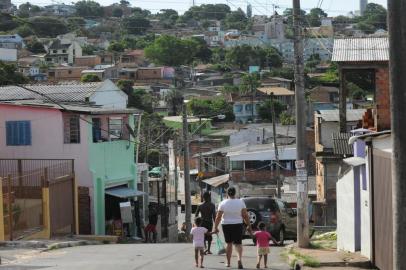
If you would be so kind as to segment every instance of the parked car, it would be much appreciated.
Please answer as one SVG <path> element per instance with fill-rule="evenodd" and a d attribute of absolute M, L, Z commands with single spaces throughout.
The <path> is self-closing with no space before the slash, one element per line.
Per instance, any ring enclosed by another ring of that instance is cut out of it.
<path fill-rule="evenodd" d="M 149 178 L 150 177 L 157 178 L 161 177 L 161 167 L 156 167 L 152 168 L 148 173 Z"/>
<path fill-rule="evenodd" d="M 282 245 L 285 240 L 296 240 L 297 234 L 297 216 L 296 211 L 289 207 L 288 203 L 279 199 L 267 197 L 249 197 L 241 199 L 245 202 L 253 231 L 259 230 L 257 226 L 259 222 L 264 222 L 266 225 L 267 231 L 271 233 Z M 250 238 L 249 234 L 245 231 L 244 238 Z"/>

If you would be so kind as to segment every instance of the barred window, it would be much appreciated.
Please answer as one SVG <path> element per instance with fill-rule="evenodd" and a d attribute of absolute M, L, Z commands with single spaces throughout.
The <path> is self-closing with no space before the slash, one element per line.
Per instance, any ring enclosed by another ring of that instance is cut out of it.
<path fill-rule="evenodd" d="M 80 120 L 79 115 L 71 114 L 64 114 L 63 118 L 64 132 L 64 143 L 67 144 L 75 144 L 75 143 L 79 144 L 80 142 Z"/>

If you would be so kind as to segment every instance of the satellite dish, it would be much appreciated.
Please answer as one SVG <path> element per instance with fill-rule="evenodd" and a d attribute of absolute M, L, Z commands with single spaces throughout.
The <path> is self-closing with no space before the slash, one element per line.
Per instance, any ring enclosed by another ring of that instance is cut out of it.
<path fill-rule="evenodd" d="M 136 138 L 137 137 L 135 132 L 132 128 L 127 122 L 126 125 L 125 123 L 126 127 L 133 138 Z"/>

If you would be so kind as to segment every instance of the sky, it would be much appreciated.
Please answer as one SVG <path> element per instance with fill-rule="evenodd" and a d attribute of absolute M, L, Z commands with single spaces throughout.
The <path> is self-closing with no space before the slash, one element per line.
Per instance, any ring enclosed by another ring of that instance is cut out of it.
<path fill-rule="evenodd" d="M 213 0 L 195 0 L 195 5 L 220 3 L 227 4 L 234 10 L 240 7 L 245 11 L 248 2 L 253 6 L 253 14 L 262 15 L 271 15 L 273 10 L 272 5 L 273 4 L 280 6 L 280 13 L 286 8 L 291 7 L 293 0 Z M 317 6 L 318 2 L 322 1 L 321 8 L 325 10 L 330 16 L 334 16 L 342 14 L 344 15 L 351 11 L 359 10 L 359 0 L 301 0 L 302 9 L 308 10 Z M 156 13 L 161 9 L 174 9 L 181 13 L 182 13 L 191 7 L 193 0 L 129 0 L 132 6 L 135 6 L 151 10 L 152 13 Z M 28 0 L 31 3 L 42 6 L 54 3 L 63 3 L 68 4 L 75 0 Z M 118 0 L 94 0 L 103 5 L 107 5 L 120 1 Z M 386 6 L 387 0 L 370 0 L 369 2 L 377 3 Z M 17 7 L 19 4 L 27 2 L 27 0 L 11 0 Z"/>

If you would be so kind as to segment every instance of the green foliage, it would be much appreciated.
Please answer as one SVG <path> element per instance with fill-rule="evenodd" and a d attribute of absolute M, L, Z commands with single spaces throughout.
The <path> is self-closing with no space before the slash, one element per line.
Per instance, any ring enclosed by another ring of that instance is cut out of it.
<path fill-rule="evenodd" d="M 267 63 L 269 66 L 277 68 L 282 66 L 283 59 L 280 53 L 276 48 L 272 47 L 266 48 L 258 47 L 254 47 L 247 45 L 243 45 L 234 47 L 226 51 L 225 60 L 228 64 L 232 66 L 237 67 L 242 70 L 247 70 L 249 66 L 253 65 L 262 67 L 266 67 Z"/>
<path fill-rule="evenodd" d="M 138 16 L 144 18 L 150 17 L 151 13 L 150 11 L 145 9 L 145 10 L 138 7 L 134 7 L 133 9 L 132 7 L 132 13 L 134 16 Z"/>
<path fill-rule="evenodd" d="M 29 20 L 29 23 L 34 31 L 35 34 L 39 37 L 52 37 L 52 38 L 58 35 L 64 34 L 68 32 L 68 28 L 64 21 L 58 18 L 41 16 L 42 17 L 34 17 Z"/>
<path fill-rule="evenodd" d="M 369 3 L 365 11 L 364 15 L 360 17 L 357 25 L 358 29 L 359 29 L 368 34 L 370 34 L 374 32 L 379 29 L 387 29 L 387 10 L 382 6 L 378 4 L 373 3 Z"/>
<path fill-rule="evenodd" d="M 278 119 L 278 117 L 282 112 L 282 111 L 286 110 L 286 106 L 279 102 L 280 101 L 274 100 L 273 103 L 270 99 L 266 99 L 260 106 L 258 112 L 261 119 L 265 120 L 272 121 L 272 106 L 276 107 L 275 108 L 275 111 L 276 119 Z"/>
<path fill-rule="evenodd" d="M 265 76 L 274 77 L 279 77 L 292 80 L 294 79 L 294 71 L 292 67 L 282 67 L 284 68 L 271 69 L 270 72 L 265 75 Z"/>
<path fill-rule="evenodd" d="M 142 110 L 146 112 L 151 113 L 153 112 L 153 105 L 155 104 L 155 100 L 153 96 L 144 89 L 136 89 L 132 91 L 128 93 L 127 93 L 129 97 L 128 104 L 129 107 L 133 107 Z"/>
<path fill-rule="evenodd" d="M 162 9 L 156 16 L 159 20 L 161 25 L 165 28 L 173 28 L 176 23 L 177 19 L 178 21 L 179 16 L 177 11 L 172 9 Z"/>
<path fill-rule="evenodd" d="M 307 16 L 306 14 L 306 21 L 309 25 L 311 27 L 319 27 L 321 24 L 321 19 L 328 16 L 321 8 L 313 8 L 313 10 L 312 8 Z"/>
<path fill-rule="evenodd" d="M 92 0 L 82 0 L 75 3 L 76 11 L 77 16 L 88 18 L 89 17 L 102 17 L 104 12 L 102 7 L 99 3 Z"/>
<path fill-rule="evenodd" d="M 101 81 L 99 77 L 95 74 L 86 74 L 81 77 L 81 82 L 99 82 Z"/>
<path fill-rule="evenodd" d="M 195 52 L 196 50 L 194 57 L 200 60 L 204 63 L 208 63 L 210 60 L 212 56 L 212 52 L 209 48 L 207 42 L 202 39 L 194 37 L 192 37 L 191 40 L 191 44 L 194 48 Z"/>
<path fill-rule="evenodd" d="M 86 23 L 84 18 L 82 17 L 69 17 L 67 20 L 68 27 L 69 31 L 75 31 L 80 29 L 83 28 Z"/>
<path fill-rule="evenodd" d="M 8 64 L 4 62 L 0 61 L 0 86 L 18 84 L 24 84 L 28 82 L 29 81 L 27 77 L 23 76 L 24 75 L 19 72 L 17 72 L 17 67 L 13 64 Z"/>
<path fill-rule="evenodd" d="M 258 73 L 254 73 L 250 74 L 245 74 L 242 76 L 242 80 L 240 86 L 240 93 L 244 95 L 253 95 L 256 93 L 257 89 L 261 84 L 260 80 L 259 75 Z"/>
<path fill-rule="evenodd" d="M 112 16 L 115 17 L 121 18 L 123 16 L 123 12 L 122 8 L 118 7 L 115 7 L 112 11 Z"/>
<path fill-rule="evenodd" d="M 167 103 L 168 109 L 169 107 L 170 112 L 169 114 L 173 116 L 181 114 L 183 102 L 184 101 L 182 93 L 179 90 L 175 89 L 170 90 L 168 93 L 165 97 L 165 99 Z"/>
<path fill-rule="evenodd" d="M 224 119 L 213 118 L 213 121 L 233 121 L 235 118 L 232 105 L 227 102 L 224 98 L 219 98 L 208 100 L 194 98 L 187 103 L 188 110 L 194 115 L 197 116 L 201 116 L 204 118 L 210 117 L 214 117 L 220 115 L 224 115 L 227 117 Z"/>
<path fill-rule="evenodd" d="M 133 91 L 133 87 L 134 83 L 132 80 L 128 80 L 122 79 L 118 81 L 117 82 L 117 87 L 119 88 L 127 94 L 127 95 Z"/>
<path fill-rule="evenodd" d="M 246 29 L 247 24 L 248 22 L 248 18 L 242 9 L 238 8 L 238 10 L 234 11 L 231 12 L 226 15 L 224 22 L 226 28 L 229 29 L 235 29 L 242 30 Z"/>
<path fill-rule="evenodd" d="M 86 44 L 82 47 L 82 54 L 85 55 L 94 55 L 94 53 L 97 49 L 94 45 Z"/>
<path fill-rule="evenodd" d="M 312 54 L 306 62 L 306 63 L 305 67 L 310 70 L 313 71 L 321 62 L 320 55 L 318 54 Z"/>
<path fill-rule="evenodd" d="M 127 33 L 131 34 L 140 35 L 145 33 L 148 28 L 150 28 L 150 21 L 147 19 L 143 17 L 138 15 L 134 15 L 134 16 L 124 18 L 122 21 L 122 26 L 126 31 Z"/>
<path fill-rule="evenodd" d="M 210 68 L 216 71 L 223 72 L 229 72 L 231 71 L 231 67 L 225 64 L 223 64 L 217 63 L 219 64 L 214 64 L 210 66 Z"/>
<path fill-rule="evenodd" d="M 21 37 L 23 37 L 24 38 L 30 36 L 34 34 L 34 31 L 29 25 L 25 24 L 20 26 L 15 30 Z"/>
<path fill-rule="evenodd" d="M 187 10 L 181 18 L 185 21 L 193 19 L 197 21 L 206 20 L 224 20 L 227 14 L 228 14 L 232 11 L 231 10 L 229 6 L 224 4 L 203 4 L 203 5 L 191 7 L 188 11 Z"/>
<path fill-rule="evenodd" d="M 286 112 L 282 112 L 279 116 L 280 121 L 282 125 L 295 125 L 296 123 L 296 121 L 294 117 L 290 115 Z"/>
<path fill-rule="evenodd" d="M 179 66 L 185 64 L 190 64 L 193 60 L 197 53 L 199 44 L 195 40 L 191 39 L 180 39 L 173 36 L 163 35 L 156 39 L 152 44 L 145 48 L 145 53 L 146 57 L 153 61 L 154 63 L 169 66 Z"/>
<path fill-rule="evenodd" d="M 211 62 L 215 64 L 217 64 L 221 62 L 225 61 L 226 51 L 224 48 L 218 47 L 220 48 L 213 48 L 212 51 L 212 57 Z"/>
<path fill-rule="evenodd" d="M 14 17 L 9 14 L 3 13 L 0 13 L 0 30 L 3 31 L 9 31 L 16 28 L 19 24 L 17 20 L 13 18 Z"/>
<path fill-rule="evenodd" d="M 35 54 L 44 53 L 46 52 L 43 44 L 36 39 L 35 39 L 31 41 L 26 43 L 26 48 L 31 52 Z"/>
<path fill-rule="evenodd" d="M 108 47 L 108 51 L 113 52 L 123 52 L 125 48 L 123 44 L 121 42 L 113 41 L 113 43 L 112 41 Z"/>
<path fill-rule="evenodd" d="M 223 95 L 234 94 L 239 94 L 240 92 L 240 90 L 238 86 L 226 84 L 221 88 L 221 91 Z"/>
<path fill-rule="evenodd" d="M 38 6 L 30 4 L 32 3 L 27 2 L 25 3 L 20 5 L 18 9 L 17 14 L 18 16 L 23 18 L 27 18 L 34 15 L 35 14 L 41 11 L 41 8 Z"/>

